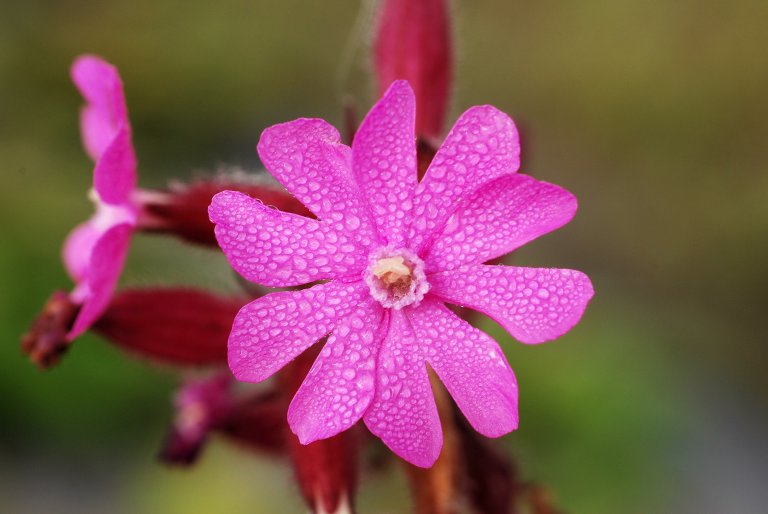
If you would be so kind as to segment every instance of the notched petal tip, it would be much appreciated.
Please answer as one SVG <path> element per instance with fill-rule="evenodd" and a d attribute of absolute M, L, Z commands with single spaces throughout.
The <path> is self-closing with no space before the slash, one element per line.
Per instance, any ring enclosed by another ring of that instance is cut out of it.
<path fill-rule="evenodd" d="M 492 130 L 508 137 L 511 141 L 517 145 L 517 151 L 519 154 L 519 131 L 513 119 L 506 113 L 492 105 L 488 104 L 483 104 L 470 107 L 461 115 L 460 120 L 466 120 L 479 125 L 483 132 L 488 132 Z"/>
<path fill-rule="evenodd" d="M 415 103 L 415 94 L 413 88 L 408 80 L 404 79 L 399 79 L 393 81 L 382 96 L 382 99 L 392 96 L 400 96 L 405 97 L 411 100 Z"/>
<path fill-rule="evenodd" d="M 422 468 L 428 469 L 434 466 L 440 455 L 442 450 L 443 443 L 442 434 L 437 444 L 433 444 L 422 451 L 412 453 L 406 452 L 398 453 L 398 456 L 413 465 Z"/>
<path fill-rule="evenodd" d="M 565 271 L 571 275 L 571 287 L 578 292 L 568 295 L 571 302 L 570 308 L 566 307 L 559 318 L 555 320 L 548 331 L 536 332 L 520 332 L 511 334 L 519 341 L 526 344 L 539 344 L 555 340 L 563 336 L 575 327 L 581 320 L 586 310 L 589 303 L 594 295 L 594 288 L 591 281 L 587 275 L 581 271 L 565 269 L 557 271 Z"/>
<path fill-rule="evenodd" d="M 292 415 L 289 408 L 288 419 L 288 423 L 292 433 L 296 436 L 301 444 L 306 446 L 316 441 L 331 437 L 336 434 L 324 436 L 314 429 L 312 424 L 307 422 L 303 417 Z"/>
<path fill-rule="evenodd" d="M 341 136 L 337 129 L 326 121 L 319 118 L 298 118 L 291 121 L 275 124 L 264 129 L 256 146 L 257 152 L 262 161 L 274 177 L 277 170 L 272 170 L 270 165 L 276 157 L 284 153 L 287 148 L 294 147 L 299 153 L 307 142 L 323 142 L 333 144 L 341 143 Z"/>
<path fill-rule="evenodd" d="M 209 218 L 211 222 L 217 224 L 226 222 L 231 212 L 232 207 L 254 199 L 243 193 L 230 190 L 225 190 L 217 193 L 211 198 L 211 202 L 208 208 Z"/>
<path fill-rule="evenodd" d="M 248 357 L 248 351 L 242 348 L 242 342 L 236 339 L 234 335 L 234 331 L 232 331 L 228 339 L 227 363 L 230 370 L 235 379 L 240 382 L 251 383 L 259 383 L 265 380 L 272 375 L 255 371 L 251 365 L 251 361 Z"/>

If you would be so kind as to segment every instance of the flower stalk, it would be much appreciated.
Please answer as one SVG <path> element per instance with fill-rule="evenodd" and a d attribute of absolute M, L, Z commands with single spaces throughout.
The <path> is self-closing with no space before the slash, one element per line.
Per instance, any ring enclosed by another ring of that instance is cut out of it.
<path fill-rule="evenodd" d="M 435 374 L 431 371 L 430 380 L 434 394 L 443 432 L 443 445 L 441 453 L 434 465 L 430 468 L 422 468 L 404 462 L 405 469 L 411 488 L 413 500 L 413 512 L 417 514 L 455 514 L 460 498 L 460 492 L 457 486 L 461 466 L 460 443 L 456 427 L 454 407 L 449 395 Z"/>

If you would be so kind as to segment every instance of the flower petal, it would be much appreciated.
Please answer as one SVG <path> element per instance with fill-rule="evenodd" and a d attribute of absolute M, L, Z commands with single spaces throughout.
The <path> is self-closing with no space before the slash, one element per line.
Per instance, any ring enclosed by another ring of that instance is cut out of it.
<path fill-rule="evenodd" d="M 352 146 L 354 175 L 373 212 L 379 233 L 387 244 L 401 246 L 404 242 L 406 226 L 412 204 L 412 197 L 417 184 L 415 125 L 415 102 L 413 90 L 406 81 L 395 81 L 359 126 Z"/>
<path fill-rule="evenodd" d="M 354 313 L 338 323 L 292 401 L 288 411 L 288 422 L 302 444 L 308 444 L 316 440 L 331 437 L 350 427 L 360 419 L 374 396 L 375 364 L 382 333 L 379 329 L 384 313 L 379 304 L 369 299 L 362 303 Z"/>
<path fill-rule="evenodd" d="M 83 302 L 79 313 L 67 338 L 73 340 L 89 328 L 103 313 L 109 303 L 126 260 L 133 227 L 131 223 L 123 223 L 107 229 L 94 245 L 90 259 L 86 282 L 80 282 L 72 296 L 81 296 Z"/>
<path fill-rule="evenodd" d="M 425 346 L 427 359 L 471 425 L 480 433 L 488 437 L 498 437 L 516 429 L 518 425 L 518 391 L 515 376 L 498 344 L 489 336 L 458 317 L 441 302 L 432 299 L 424 302 L 409 313 L 418 341 Z"/>
<path fill-rule="evenodd" d="M 302 118 L 267 128 L 262 134 L 257 149 L 262 162 L 272 175 L 291 193 L 320 219 L 336 224 L 338 229 L 352 232 L 369 246 L 376 236 L 365 201 L 353 179 L 351 169 L 351 149 L 340 143 L 340 136 L 335 128 L 323 120 Z"/>
<path fill-rule="evenodd" d="M 71 278 L 76 282 L 83 280 L 87 275 L 93 248 L 103 231 L 94 226 L 92 219 L 82 223 L 72 230 L 65 241 L 63 246 L 62 257 L 64 264 Z"/>
<path fill-rule="evenodd" d="M 249 280 L 263 285 L 281 287 L 305 284 L 314 281 L 357 273 L 367 264 L 367 254 L 348 233 L 337 231 L 328 224 L 316 220 L 266 207 L 263 203 L 242 193 L 224 190 L 213 197 L 209 210 L 210 220 L 216 224 L 215 235 L 233 268 Z"/>
<path fill-rule="evenodd" d="M 465 264 L 478 264 L 511 252 L 530 241 L 562 226 L 571 220 L 576 212 L 577 204 L 576 198 L 568 191 L 555 185 L 539 181 L 524 175 L 513 174 L 500 177 L 486 184 L 462 207 L 449 219 L 442 233 L 437 239 L 425 259 L 427 270 L 450 270 Z"/>
<path fill-rule="evenodd" d="M 439 456 L 442 445 L 442 430 L 425 362 L 422 356 L 421 344 L 403 310 L 390 310 L 390 322 L 387 335 L 382 344 L 377 363 L 377 377 L 375 397 L 364 417 L 365 424 L 371 432 L 380 438 L 396 454 L 412 464 L 422 467 L 431 467 Z"/>
<path fill-rule="evenodd" d="M 434 238 L 442 231 L 444 225 L 454 210 L 482 185 L 502 175 L 515 173 L 519 166 L 520 150 L 518 132 L 511 118 L 492 106 L 477 106 L 469 109 L 458 119 L 431 163 L 415 194 L 412 224 L 410 230 L 410 248 L 418 253 L 429 246 Z"/>
<path fill-rule="evenodd" d="M 368 289 L 362 282 L 346 283 L 334 281 L 299 291 L 291 291 L 272 293 L 256 300 L 243 307 L 236 316 L 228 341 L 228 359 L 230 368 L 238 380 L 248 382 L 259 382 L 265 380 L 331 331 L 338 322 L 352 313 L 366 295 Z"/>
<path fill-rule="evenodd" d="M 115 205 L 121 205 L 127 202 L 136 185 L 136 171 L 137 163 L 131 139 L 130 129 L 126 124 L 122 124 L 118 129 L 113 139 L 97 161 L 94 171 L 94 188 L 98 194 L 101 201 Z"/>
<path fill-rule="evenodd" d="M 81 114 L 81 127 L 83 142 L 88 153 L 94 161 L 98 160 L 114 138 L 120 126 L 129 126 L 122 82 L 116 68 L 97 56 L 84 55 L 76 59 L 71 69 L 71 78 L 87 103 Z"/>
<path fill-rule="evenodd" d="M 430 292 L 449 302 L 468 307 L 486 314 L 498 322 L 514 337 L 523 343 L 534 344 L 552 340 L 566 333 L 578 322 L 594 292 L 589 278 L 579 271 L 563 269 L 511 267 L 505 266 L 469 265 L 450 271 L 433 274 L 429 278 L 431 288 Z"/>

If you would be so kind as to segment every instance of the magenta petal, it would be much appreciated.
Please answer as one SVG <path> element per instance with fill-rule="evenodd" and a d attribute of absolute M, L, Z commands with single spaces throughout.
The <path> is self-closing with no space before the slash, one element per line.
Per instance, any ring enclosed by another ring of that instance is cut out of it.
<path fill-rule="evenodd" d="M 524 175 L 513 174 L 500 177 L 486 184 L 462 207 L 449 219 L 442 233 L 437 239 L 425 259 L 428 270 L 450 270 L 465 264 L 481 263 L 508 253 L 532 240 L 558 228 L 570 221 L 576 212 L 577 204 L 576 198 L 568 191 L 555 185 L 539 181 Z"/>
<path fill-rule="evenodd" d="M 248 382 L 259 382 L 268 378 L 313 344 L 329 333 L 339 321 L 351 314 L 364 298 L 367 288 L 360 282 L 350 284 L 334 281 L 299 291 L 291 291 L 272 293 L 258 299 L 243 307 L 236 316 L 228 342 L 228 357 L 230 369 L 238 380 Z"/>
<path fill-rule="evenodd" d="M 84 298 L 81 309 L 71 331 L 67 337 L 71 340 L 77 337 L 90 327 L 101 315 L 106 308 L 114 291 L 126 259 L 133 227 L 131 223 L 123 223 L 115 226 L 106 231 L 96 242 L 92 250 L 86 282 L 78 285 L 78 289 L 85 287 Z"/>
<path fill-rule="evenodd" d="M 458 119 L 431 163 L 415 194 L 412 225 L 410 231 L 410 248 L 418 253 L 430 245 L 432 241 L 442 230 L 445 223 L 456 208 L 487 182 L 505 174 L 515 173 L 519 167 L 520 150 L 518 132 L 511 118 L 492 106 L 477 106 L 469 109 Z"/>
<path fill-rule="evenodd" d="M 81 129 L 84 145 L 88 153 L 94 161 L 98 160 L 111 142 L 121 125 L 128 126 L 128 121 L 122 83 L 116 68 L 98 57 L 85 55 L 77 58 L 71 69 L 71 78 L 87 102 L 81 114 Z"/>
<path fill-rule="evenodd" d="M 516 429 L 518 425 L 518 391 L 515 376 L 498 344 L 489 336 L 458 317 L 439 301 L 429 300 L 412 310 L 410 315 L 417 337 L 425 347 L 427 359 L 471 425 L 480 433 L 488 437 L 498 437 Z"/>
<path fill-rule="evenodd" d="M 136 158 L 131 140 L 130 129 L 127 125 L 123 124 L 118 129 L 113 140 L 106 148 L 98 160 L 94 172 L 94 187 L 103 202 L 115 205 L 125 204 L 136 185 Z"/>
<path fill-rule="evenodd" d="M 86 277 L 89 269 L 92 251 L 102 232 L 96 228 L 91 219 L 79 225 L 71 231 L 64 243 L 62 257 L 66 268 L 70 276 L 74 282 L 80 282 Z"/>
<path fill-rule="evenodd" d="M 363 302 L 353 314 L 339 322 L 324 347 L 292 401 L 288 411 L 288 420 L 292 430 L 303 445 L 333 436 L 355 424 L 362 416 L 374 396 L 375 366 L 381 335 L 379 330 L 384 312 L 379 304 L 371 300 Z"/>
<path fill-rule="evenodd" d="M 561 269 L 476 265 L 469 265 L 451 271 L 433 274 L 429 277 L 432 293 L 451 303 L 468 307 L 486 314 L 498 322 L 514 337 L 523 343 L 534 344 L 552 340 L 564 334 L 578 322 L 593 294 L 593 288 L 588 276 L 578 271 Z"/>
<path fill-rule="evenodd" d="M 376 239 L 370 214 L 351 172 L 351 149 L 340 143 L 340 136 L 335 128 L 323 120 L 303 118 L 270 127 L 262 133 L 257 149 L 262 162 L 269 171 L 283 186 L 320 219 L 335 223 L 340 228 L 356 234 L 365 245 Z"/>
<path fill-rule="evenodd" d="M 349 233 L 335 230 L 330 224 L 267 207 L 259 201 L 239 192 L 224 191 L 215 195 L 209 208 L 210 220 L 216 224 L 215 233 L 218 242 L 235 270 L 249 280 L 264 285 L 281 287 L 305 284 L 314 281 L 348 275 L 358 276 L 367 262 L 367 252 L 359 247 L 356 240 Z"/>
<path fill-rule="evenodd" d="M 403 310 L 390 310 L 390 323 L 387 335 L 382 344 L 378 359 L 375 397 L 364 417 L 365 424 L 374 435 L 378 436 L 394 453 L 418 467 L 431 467 L 438 458 L 442 445 L 442 430 L 425 362 L 422 356 L 422 343 L 414 332 L 410 321 Z"/>
<path fill-rule="evenodd" d="M 412 197 L 417 184 L 415 125 L 415 103 L 413 91 L 406 81 L 396 81 L 392 85 L 364 119 L 355 136 L 353 144 L 353 170 L 362 191 L 369 203 L 380 234 L 388 244 L 401 246 L 404 242 L 406 225 L 412 204 Z"/>

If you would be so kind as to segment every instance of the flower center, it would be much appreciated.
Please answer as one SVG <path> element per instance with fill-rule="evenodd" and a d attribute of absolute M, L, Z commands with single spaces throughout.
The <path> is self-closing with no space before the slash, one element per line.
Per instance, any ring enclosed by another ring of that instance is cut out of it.
<path fill-rule="evenodd" d="M 423 298 L 429 287 L 424 271 L 423 261 L 411 251 L 406 249 L 397 249 L 390 247 L 382 247 L 373 252 L 369 259 L 370 263 L 364 274 L 364 278 L 370 289 L 371 295 L 385 307 L 399 309 L 409 305 L 417 305 Z"/>
<path fill-rule="evenodd" d="M 96 208 L 96 212 L 91 221 L 98 230 L 104 231 L 118 224 L 125 223 L 136 225 L 137 221 L 137 215 L 136 210 L 131 204 L 119 205 L 109 204 L 101 200 L 99 195 L 93 187 L 88 191 L 88 197 L 94 204 Z"/>

